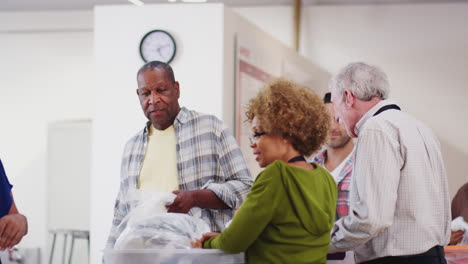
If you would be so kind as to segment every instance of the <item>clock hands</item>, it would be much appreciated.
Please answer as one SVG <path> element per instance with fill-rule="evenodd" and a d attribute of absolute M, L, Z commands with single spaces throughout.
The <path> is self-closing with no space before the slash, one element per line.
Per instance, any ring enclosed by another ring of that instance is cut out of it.
<path fill-rule="evenodd" d="M 170 45 L 171 44 L 167 44 L 157 47 L 157 53 L 161 56 L 159 57 L 163 57 L 162 52 L 161 54 L 161 49 L 162 49 Z"/>

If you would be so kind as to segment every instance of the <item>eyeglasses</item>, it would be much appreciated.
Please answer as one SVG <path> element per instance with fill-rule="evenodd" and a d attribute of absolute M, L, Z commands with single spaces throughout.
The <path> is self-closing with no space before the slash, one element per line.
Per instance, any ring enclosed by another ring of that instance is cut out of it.
<path fill-rule="evenodd" d="M 259 138 L 262 136 L 268 134 L 265 132 L 256 132 L 251 136 L 249 136 L 250 143 L 252 144 L 256 144 Z"/>

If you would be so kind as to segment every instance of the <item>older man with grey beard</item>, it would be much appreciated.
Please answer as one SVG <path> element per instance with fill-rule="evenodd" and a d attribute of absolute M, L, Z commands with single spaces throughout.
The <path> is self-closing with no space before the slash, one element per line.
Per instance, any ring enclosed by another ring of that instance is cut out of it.
<path fill-rule="evenodd" d="M 327 141 L 325 150 L 319 153 L 312 161 L 328 170 L 333 177 L 337 185 L 338 191 L 338 196 L 336 208 L 336 220 L 337 220 L 349 214 L 349 196 L 352 173 L 353 154 L 354 143 L 352 139 L 348 134 L 344 126 L 337 122 L 333 105 L 331 102 L 331 93 L 326 93 L 324 97 L 324 102 L 329 114 L 331 117 L 330 121 L 331 121 L 328 141 Z M 327 263 L 348 264 L 354 263 L 354 255 L 352 251 L 349 251 L 344 254 L 339 254 L 329 255 Z"/>

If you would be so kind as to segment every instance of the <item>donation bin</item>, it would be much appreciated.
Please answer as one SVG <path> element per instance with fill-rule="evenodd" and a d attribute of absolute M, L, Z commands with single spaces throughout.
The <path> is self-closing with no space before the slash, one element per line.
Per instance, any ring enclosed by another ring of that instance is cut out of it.
<path fill-rule="evenodd" d="M 468 245 L 459 245 L 455 246 L 446 246 L 444 249 L 445 255 L 447 262 L 447 264 L 468 264 Z"/>
<path fill-rule="evenodd" d="M 217 249 L 203 249 L 195 248 L 193 249 L 136 249 L 104 250 L 104 264 L 222 264 L 234 264 L 245 263 L 244 258 L 244 253 L 234 254 L 229 254 Z"/>

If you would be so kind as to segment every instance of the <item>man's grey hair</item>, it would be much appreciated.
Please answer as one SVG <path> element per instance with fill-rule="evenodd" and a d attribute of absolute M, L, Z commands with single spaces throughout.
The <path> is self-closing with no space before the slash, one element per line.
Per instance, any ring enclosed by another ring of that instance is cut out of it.
<path fill-rule="evenodd" d="M 354 96 L 363 101 L 370 101 L 372 98 L 377 97 L 383 100 L 388 98 L 389 90 L 389 82 L 386 74 L 378 68 L 361 62 L 357 62 L 349 64 L 338 72 L 337 74 L 333 76 L 329 83 L 329 87 L 332 92 L 336 94 L 335 98 L 343 98 L 344 89 L 350 90 Z"/>
<path fill-rule="evenodd" d="M 156 69 L 165 71 L 167 73 L 170 80 L 170 81 L 175 82 L 175 78 L 174 73 L 172 68 L 169 64 L 159 61 L 150 61 L 145 64 L 138 70 L 137 74 L 137 78 L 143 72 L 149 69 Z"/>

